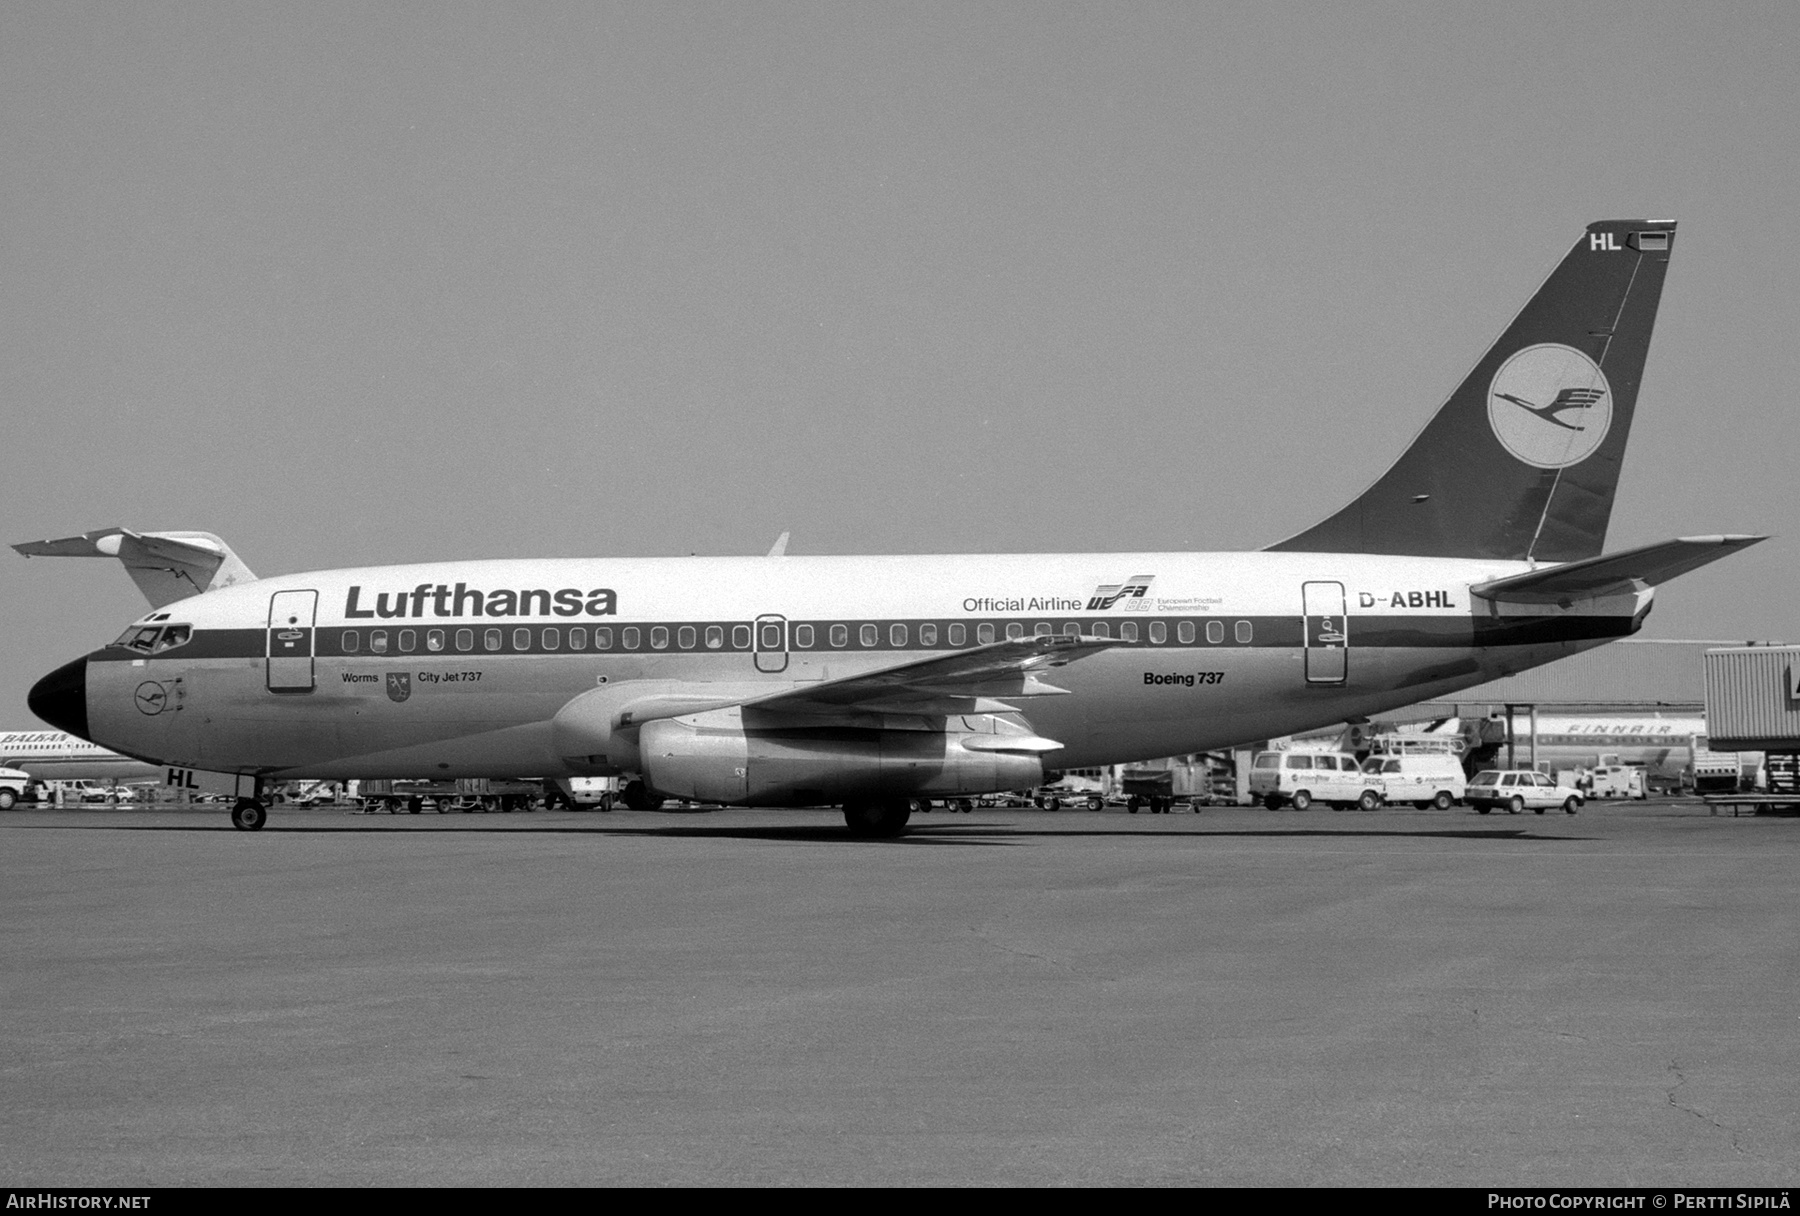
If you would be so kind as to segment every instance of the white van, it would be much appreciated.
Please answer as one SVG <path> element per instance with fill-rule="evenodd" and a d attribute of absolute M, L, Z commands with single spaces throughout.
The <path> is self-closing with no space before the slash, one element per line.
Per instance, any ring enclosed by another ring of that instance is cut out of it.
<path fill-rule="evenodd" d="M 1371 755 L 1364 765 L 1364 771 L 1376 778 L 1385 800 L 1391 804 L 1410 803 L 1420 809 L 1434 806 L 1443 811 L 1463 799 L 1466 788 L 1466 778 L 1458 756 L 1444 753 L 1423 753 L 1396 755 Z"/>
<path fill-rule="evenodd" d="M 1375 811 L 1382 803 L 1382 796 L 1375 777 L 1365 774 L 1354 756 L 1347 752 L 1296 750 L 1259 752 L 1253 760 L 1249 785 L 1252 796 L 1258 798 L 1271 810 L 1290 804 L 1296 810 L 1305 811 L 1316 801 L 1341 809 L 1353 806 Z"/>

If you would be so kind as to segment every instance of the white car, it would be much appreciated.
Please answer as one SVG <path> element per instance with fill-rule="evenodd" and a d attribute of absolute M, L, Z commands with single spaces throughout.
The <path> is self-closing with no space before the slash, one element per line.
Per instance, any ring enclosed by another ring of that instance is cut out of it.
<path fill-rule="evenodd" d="M 1572 787 L 1558 784 L 1549 776 L 1530 770 L 1484 770 L 1468 783 L 1463 800 L 1484 814 L 1499 806 L 1514 815 L 1528 808 L 1541 815 L 1549 808 L 1559 807 L 1570 815 L 1576 814 L 1583 802 L 1582 794 Z"/>

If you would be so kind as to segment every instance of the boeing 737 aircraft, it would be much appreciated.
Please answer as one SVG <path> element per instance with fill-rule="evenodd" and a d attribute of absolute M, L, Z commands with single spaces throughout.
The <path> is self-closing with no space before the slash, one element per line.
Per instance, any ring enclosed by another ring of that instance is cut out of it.
<path fill-rule="evenodd" d="M 1319 524 L 1259 552 L 846 557 L 500 560 L 346 569 L 258 579 L 214 535 L 107 531 L 17 547 L 24 554 L 110 554 L 125 563 L 156 608 L 111 643 L 46 675 L 29 694 L 31 710 L 53 725 L 154 763 L 239 774 L 247 784 L 232 817 L 245 830 L 263 825 L 262 783 L 293 778 L 626 775 L 628 804 L 669 796 L 744 805 L 841 805 L 853 833 L 900 834 L 916 800 L 1034 787 L 1046 772 L 1215 749 L 1377 714 L 1564 657 L 1637 631 L 1660 583 L 1764 538 L 1700 536 L 1601 554 L 1674 235 L 1673 222 L 1594 222 L 1394 465 L 1356 500 Z"/>

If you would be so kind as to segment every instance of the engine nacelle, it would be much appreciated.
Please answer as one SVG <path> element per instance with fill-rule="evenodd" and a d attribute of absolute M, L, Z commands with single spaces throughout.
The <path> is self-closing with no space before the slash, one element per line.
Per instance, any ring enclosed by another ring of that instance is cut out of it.
<path fill-rule="evenodd" d="M 726 710 L 646 722 L 639 731 L 639 760 L 646 782 L 664 796 L 743 805 L 820 805 L 861 798 L 915 795 L 942 797 L 1038 787 L 1043 781 L 1043 764 L 1038 751 L 997 748 L 991 722 L 988 731 L 883 729 L 801 724 L 779 726 L 761 722 L 747 726 L 738 711 Z M 1046 742 L 1021 734 L 1026 747 Z"/>

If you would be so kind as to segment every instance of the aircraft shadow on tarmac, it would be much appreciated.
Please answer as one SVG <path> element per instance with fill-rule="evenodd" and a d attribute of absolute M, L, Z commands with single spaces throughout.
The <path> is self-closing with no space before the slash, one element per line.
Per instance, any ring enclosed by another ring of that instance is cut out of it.
<path fill-rule="evenodd" d="M 347 824 L 329 827 L 302 823 L 283 824 L 273 817 L 265 832 L 317 834 L 409 834 L 556 835 L 657 838 L 733 839 L 855 845 L 971 846 L 1022 843 L 1030 839 L 1085 838 L 1134 838 L 1202 840 L 1212 838 L 1284 838 L 1427 839 L 1574 842 L 1595 839 L 1587 836 L 1542 834 L 1527 828 L 1501 828 L 1385 830 L 1371 829 L 1258 829 L 1180 830 L 1091 828 L 1055 830 L 995 825 L 917 826 L 901 837 L 886 839 L 858 838 L 833 823 L 789 826 L 694 826 L 612 827 L 563 825 L 435 824 L 429 820 L 397 823 Z M 202 833 L 235 831 L 229 823 L 185 824 L 128 824 L 106 823 L 29 825 L 46 830 L 107 830 Z"/>

